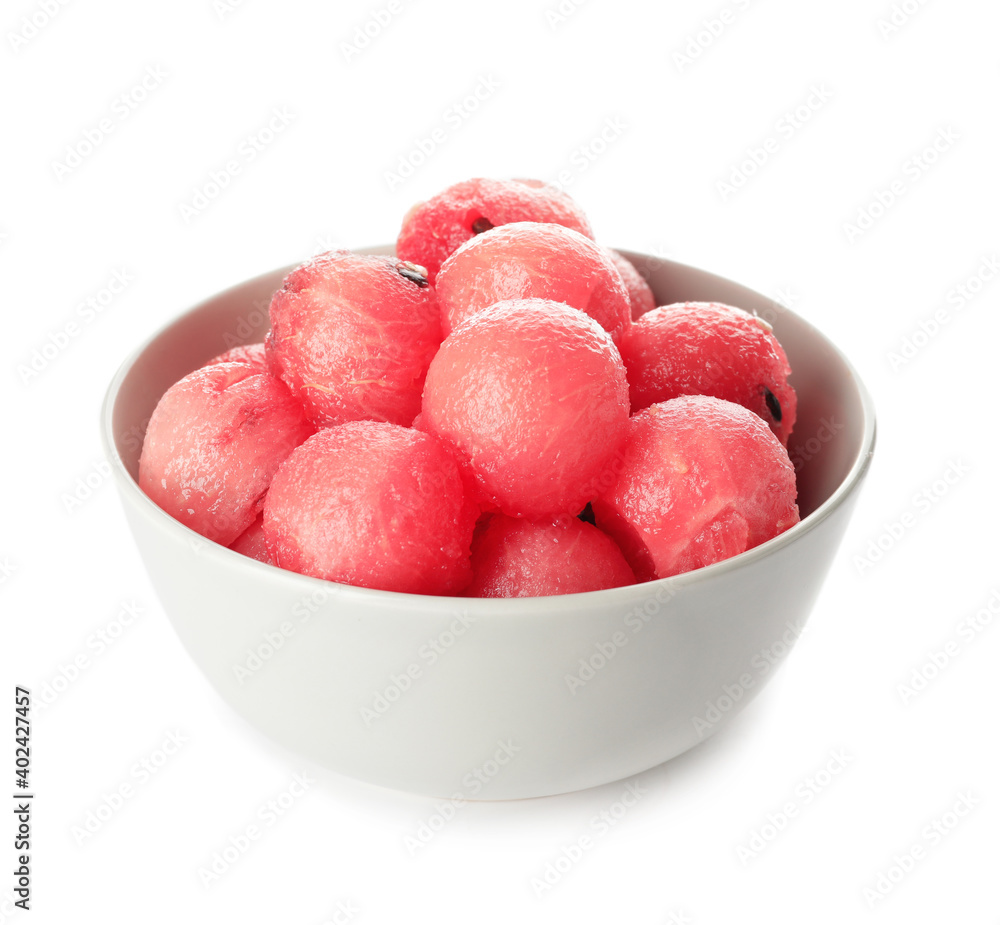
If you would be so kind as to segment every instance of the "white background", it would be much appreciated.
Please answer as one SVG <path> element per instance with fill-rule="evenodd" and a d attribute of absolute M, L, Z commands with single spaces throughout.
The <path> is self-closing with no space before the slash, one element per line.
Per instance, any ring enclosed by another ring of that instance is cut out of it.
<path fill-rule="evenodd" d="M 0 919 L 39 922 L 590 922 L 996 922 L 1000 765 L 997 743 L 999 630 L 986 607 L 1000 610 L 996 491 L 998 282 L 971 281 L 976 296 L 963 302 L 957 290 L 1000 254 L 998 6 L 983 0 L 816 4 L 782 0 L 564 4 L 519 0 L 498 4 L 399 0 L 378 36 L 348 55 L 346 45 L 385 2 L 69 2 L 48 16 L 41 1 L 9 0 L 0 14 L 2 116 L 0 238 L 4 335 L 0 342 L 3 391 L 2 692 L 12 724 L 14 683 L 42 692 L 81 654 L 88 664 L 34 720 L 33 910 L 30 918 L 3 901 Z M 875 462 L 845 542 L 801 641 L 768 690 L 726 730 L 697 750 L 635 779 L 644 796 L 547 891 L 531 886 L 622 797 L 623 783 L 539 801 L 467 804 L 425 848 L 411 853 L 406 839 L 435 814 L 435 802 L 318 773 L 258 738 L 220 702 L 183 652 L 148 583 L 101 461 L 97 409 L 115 368 L 140 341 L 183 309 L 229 285 L 332 246 L 391 242 L 409 205 L 467 176 L 561 176 L 604 242 L 702 266 L 784 300 L 833 339 L 858 368 L 876 401 L 880 430 Z M 206 886 L 197 871 L 255 821 L 264 834 L 222 877 Z M 259 812 L 303 771 L 315 782 L 270 826 Z M 124 783 L 134 794 L 95 833 L 81 840 L 78 829 Z M 232 159 L 240 172 L 194 216 L 181 210 Z M 77 310 L 118 273 L 129 282 L 95 317 Z M 173 734 L 185 742 L 148 780 L 133 772 Z M 12 817 L 4 811 L 0 898 L 13 883 Z M 245 142 L 283 110 L 286 127 L 250 160 Z M 952 654 L 917 695 L 900 691 L 937 651 Z M 442 141 L 403 179 L 391 178 L 437 128 Z M 63 168 L 105 118 L 112 128 L 75 167 Z M 102 652 L 98 634 L 115 632 L 123 603 L 142 611 Z M 64 344 L 35 376 L 21 368 L 62 334 Z M 948 811 L 961 799 L 972 807 L 953 828 Z M 794 811 L 780 833 L 768 827 L 790 802 Z M 14 777 L 11 731 L 1 773 Z M 896 858 L 921 854 L 905 877 Z M 746 160 L 773 138 L 763 165 Z"/>

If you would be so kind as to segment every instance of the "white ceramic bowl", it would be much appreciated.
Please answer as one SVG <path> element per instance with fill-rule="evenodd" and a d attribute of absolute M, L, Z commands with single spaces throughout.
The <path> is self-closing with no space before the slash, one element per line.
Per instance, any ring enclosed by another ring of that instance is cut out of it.
<path fill-rule="evenodd" d="M 721 301 L 754 311 L 771 322 L 790 359 L 800 410 L 788 451 L 798 470 L 801 523 L 766 544 L 724 562 L 676 577 L 624 588 L 555 597 L 503 600 L 447 598 L 375 591 L 317 580 L 256 562 L 200 537 L 155 506 L 136 485 L 138 459 L 146 423 L 159 398 L 172 383 L 231 345 L 261 340 L 268 326 L 267 302 L 290 268 L 280 269 L 236 286 L 195 307 L 151 338 L 120 369 L 109 386 L 102 417 L 103 438 L 131 530 L 166 613 L 191 656 L 224 699 L 254 726 L 294 752 L 353 778 L 422 794 L 484 799 L 535 797 L 586 788 L 639 773 L 687 750 L 723 726 L 759 692 L 774 671 L 760 672 L 762 648 L 772 663 L 784 657 L 809 614 L 844 532 L 873 451 L 876 423 L 870 398 L 849 363 L 825 337 L 796 315 L 760 294 L 700 270 L 642 255 L 627 254 L 647 275 L 660 304 L 683 300 Z"/>

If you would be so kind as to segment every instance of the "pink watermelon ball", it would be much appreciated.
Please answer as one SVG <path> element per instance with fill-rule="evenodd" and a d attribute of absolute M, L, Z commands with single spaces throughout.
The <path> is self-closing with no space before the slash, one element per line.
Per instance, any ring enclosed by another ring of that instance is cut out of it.
<path fill-rule="evenodd" d="M 444 261 L 467 240 L 495 226 L 521 221 L 550 222 L 569 227 L 590 238 L 594 236 L 585 215 L 569 196 L 557 188 L 536 180 L 504 180 L 476 178 L 453 185 L 432 198 L 413 207 L 404 219 L 395 250 L 400 259 L 411 261 L 426 268 L 433 284 Z"/>
<path fill-rule="evenodd" d="M 610 334 L 617 345 L 631 323 L 631 311 L 628 293 L 607 251 L 577 231 L 552 223 L 514 222 L 491 229 L 467 241 L 445 261 L 438 275 L 435 287 L 442 314 L 442 329 L 445 336 L 458 324 L 470 315 L 497 302 L 511 299 L 540 298 L 565 303 L 591 316 Z"/>
<path fill-rule="evenodd" d="M 228 547 L 234 551 L 253 559 L 270 564 L 271 560 L 267 550 L 263 530 L 263 515 L 259 514 L 252 524 Z"/>
<path fill-rule="evenodd" d="M 251 524 L 261 510 L 271 478 L 289 453 L 315 430 L 285 383 L 242 362 L 210 364 L 181 379 L 163 395 L 150 418 L 139 462 L 139 484 L 146 494 L 170 515 L 207 538 L 226 546 L 233 543 Z"/>
<path fill-rule="evenodd" d="M 642 316 L 633 326 L 620 347 L 628 373 L 632 412 L 681 395 L 710 395 L 740 404 L 760 416 L 785 446 L 794 425 L 797 409 L 797 396 L 787 378 L 791 371 L 785 353 L 766 322 L 740 309 L 718 303 L 689 302 L 663 306 Z"/>
<path fill-rule="evenodd" d="M 266 355 L 264 342 L 233 347 L 211 360 L 209 365 L 224 362 L 237 362 L 246 364 L 259 372 L 270 372 Z"/>
<path fill-rule="evenodd" d="M 577 514 L 591 498 L 623 439 L 628 417 L 627 382 L 619 354 L 608 333 L 586 314 L 561 303 L 537 299 L 502 301 L 475 314 L 454 329 L 431 363 L 425 385 L 420 425 L 450 441 L 468 461 L 484 507 L 498 509 L 511 516 L 536 518 L 558 514 Z"/>
<path fill-rule="evenodd" d="M 651 288 L 636 268 L 628 259 L 618 252 L 610 248 L 606 248 L 621 276 L 629 296 L 631 317 L 634 322 L 656 307 L 656 300 Z"/>
<path fill-rule="evenodd" d="M 276 565 L 311 576 L 374 589 L 427 594 L 455 594 L 461 592 L 470 580 L 470 546 L 478 509 L 469 499 L 455 454 L 435 436 L 388 423 L 359 421 L 321 430 L 292 453 L 275 476 L 265 502 L 263 527 L 268 550 Z"/>
<path fill-rule="evenodd" d="M 617 541 L 639 580 L 663 578 L 717 562 L 756 546 L 786 530 L 799 520 L 794 469 L 784 448 L 760 418 L 740 405 L 710 396 L 684 396 L 645 408 L 630 419 L 620 470 L 611 485 L 592 502 L 597 525 Z"/>
<path fill-rule="evenodd" d="M 494 514 L 473 542 L 471 559 L 473 578 L 465 593 L 471 597 L 532 597 L 583 592 L 635 584 L 635 576 L 615 542 L 595 527 L 576 518 L 534 521 Z"/>
<path fill-rule="evenodd" d="M 270 303 L 271 330 L 266 339 L 268 362 L 303 404 L 310 419 L 319 427 L 366 419 L 409 425 L 418 412 L 425 371 L 441 340 L 440 315 L 435 297 L 422 268 L 389 257 L 364 255 L 340 251 L 316 256 L 291 272 Z"/>

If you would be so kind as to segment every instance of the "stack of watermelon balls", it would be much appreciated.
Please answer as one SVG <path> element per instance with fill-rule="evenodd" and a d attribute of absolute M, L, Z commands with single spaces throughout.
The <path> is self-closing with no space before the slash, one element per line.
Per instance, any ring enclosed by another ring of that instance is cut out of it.
<path fill-rule="evenodd" d="M 765 321 L 734 306 L 692 302 L 658 307 L 646 281 L 623 256 L 596 243 L 586 217 L 566 193 L 537 181 L 477 179 L 459 183 L 409 211 L 399 235 L 396 258 L 337 251 L 312 258 L 291 272 L 271 300 L 267 341 L 230 350 L 170 387 L 149 421 L 139 466 L 140 487 L 166 512 L 203 536 L 261 561 L 322 579 L 387 591 L 474 597 L 522 597 L 593 591 L 671 576 L 740 554 L 797 523 L 795 472 L 785 448 L 797 414 L 786 355 Z"/>

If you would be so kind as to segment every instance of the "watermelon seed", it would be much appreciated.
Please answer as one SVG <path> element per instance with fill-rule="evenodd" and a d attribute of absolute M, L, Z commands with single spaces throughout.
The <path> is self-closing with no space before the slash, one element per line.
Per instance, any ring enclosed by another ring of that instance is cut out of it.
<path fill-rule="evenodd" d="M 397 267 L 397 272 L 404 278 L 415 283 L 418 287 L 423 288 L 427 287 L 428 281 L 425 268 L 408 261 L 400 263 Z"/>
<path fill-rule="evenodd" d="M 486 217 L 480 217 L 473 222 L 471 227 L 474 234 L 478 235 L 493 228 L 494 226 Z"/>
<path fill-rule="evenodd" d="M 782 409 L 780 403 L 774 394 L 765 386 L 763 388 L 765 402 L 775 421 L 780 424 L 782 418 Z"/>

